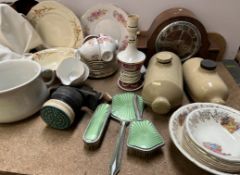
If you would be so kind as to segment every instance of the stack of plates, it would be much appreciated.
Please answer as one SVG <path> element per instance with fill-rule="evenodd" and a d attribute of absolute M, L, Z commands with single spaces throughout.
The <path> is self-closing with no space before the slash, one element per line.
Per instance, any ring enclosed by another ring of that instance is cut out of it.
<path fill-rule="evenodd" d="M 83 59 L 81 60 L 86 63 L 88 66 L 90 70 L 90 74 L 89 77 L 94 78 L 103 78 L 109 76 L 113 74 L 117 71 L 118 67 L 117 61 L 118 60 L 114 59 L 111 61 L 107 62 L 100 60 L 95 60 L 87 61 Z"/>
<path fill-rule="evenodd" d="M 240 172 L 240 112 L 231 108 L 226 106 L 209 103 L 195 103 L 186 105 L 178 109 L 171 117 L 169 125 L 170 136 L 174 143 L 177 147 L 188 159 L 201 168 L 214 174 L 222 175 L 239 174 Z"/>

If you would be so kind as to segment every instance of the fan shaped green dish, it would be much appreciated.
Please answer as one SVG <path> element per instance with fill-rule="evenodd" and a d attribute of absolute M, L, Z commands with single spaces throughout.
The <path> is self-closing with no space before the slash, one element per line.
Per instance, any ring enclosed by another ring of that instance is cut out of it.
<path fill-rule="evenodd" d="M 151 151 L 164 145 L 164 141 L 162 137 L 157 130 L 154 125 L 150 121 L 146 120 L 141 120 L 143 121 L 135 121 L 131 122 L 129 132 L 127 143 L 127 145 L 130 149 L 131 148 L 143 151 Z"/>
<path fill-rule="evenodd" d="M 133 101 L 135 93 L 122 93 L 120 94 L 116 94 L 118 95 L 113 96 L 112 101 L 112 117 L 115 118 L 116 118 L 122 121 L 131 121 L 136 120 L 135 110 L 134 109 L 134 105 Z M 137 96 L 138 98 L 138 105 L 140 109 L 139 110 L 140 114 L 142 114 L 144 107 L 144 105 L 143 100 L 141 96 Z"/>
<path fill-rule="evenodd" d="M 84 133 L 83 138 L 84 143 L 88 144 L 89 145 L 98 145 L 99 142 L 101 138 L 106 124 L 111 111 L 111 108 L 109 104 L 103 103 L 105 104 L 100 104 L 95 111 Z"/>

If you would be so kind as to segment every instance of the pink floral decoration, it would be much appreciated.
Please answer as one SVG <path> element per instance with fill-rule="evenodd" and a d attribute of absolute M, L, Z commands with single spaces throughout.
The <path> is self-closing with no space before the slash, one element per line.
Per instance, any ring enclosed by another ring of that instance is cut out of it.
<path fill-rule="evenodd" d="M 88 21 L 93 22 L 93 21 L 98 19 L 102 16 L 104 16 L 107 12 L 107 10 L 105 9 L 99 9 L 91 13 L 89 17 L 87 17 L 87 19 Z"/>
<path fill-rule="evenodd" d="M 126 27 L 127 26 L 127 22 L 123 15 L 118 12 L 119 11 L 114 10 L 113 15 L 116 20 L 121 23 Z"/>

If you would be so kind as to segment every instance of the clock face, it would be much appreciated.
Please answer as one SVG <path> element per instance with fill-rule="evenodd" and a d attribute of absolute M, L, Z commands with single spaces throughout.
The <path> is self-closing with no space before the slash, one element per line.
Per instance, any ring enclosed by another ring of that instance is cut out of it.
<path fill-rule="evenodd" d="M 155 42 L 156 51 L 169 51 L 173 52 L 179 56 L 183 61 L 191 57 L 198 52 L 199 49 L 201 45 L 201 36 L 200 32 L 196 26 L 189 22 L 185 21 L 177 21 L 172 23 L 171 23 L 164 27 L 159 33 Z"/>

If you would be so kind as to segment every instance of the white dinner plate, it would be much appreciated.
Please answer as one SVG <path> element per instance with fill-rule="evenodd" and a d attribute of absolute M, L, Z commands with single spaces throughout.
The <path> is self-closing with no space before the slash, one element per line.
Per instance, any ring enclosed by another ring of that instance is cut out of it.
<path fill-rule="evenodd" d="M 209 167 L 203 164 L 190 155 L 182 146 L 182 136 L 184 125 L 185 119 L 188 114 L 194 110 L 200 108 L 208 107 L 215 108 L 224 108 L 225 110 L 229 110 L 231 111 L 239 114 L 239 111 L 232 109 L 232 108 L 221 105 L 210 103 L 192 103 L 194 104 L 190 104 L 183 106 L 173 113 L 170 119 L 169 124 L 169 130 L 170 136 L 173 142 L 180 152 L 188 159 L 196 165 L 201 168 L 211 173 L 218 175 L 240 175 L 238 174 L 234 174 L 222 172 Z"/>
<path fill-rule="evenodd" d="M 127 45 L 128 41 L 127 20 L 128 16 L 126 12 L 119 8 L 111 4 L 100 4 L 91 8 L 85 12 L 81 19 L 82 22 L 84 26 L 84 30 L 87 36 L 88 34 L 95 35 L 102 34 L 111 36 L 112 37 L 118 41 L 119 47 L 118 51 L 125 49 Z"/>
<path fill-rule="evenodd" d="M 66 47 L 77 48 L 81 46 L 84 37 L 81 25 L 79 20 L 71 10 L 59 3 L 55 1 L 42 1 L 32 8 L 27 15 L 27 18 L 32 24 L 41 37 L 44 43 L 44 47 L 48 48 L 57 47 Z"/>

